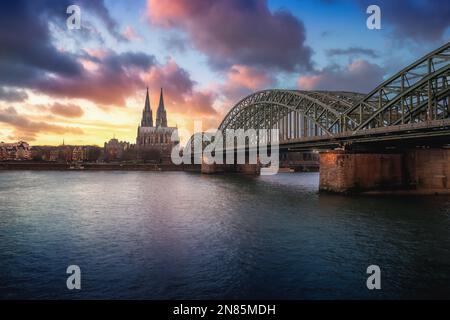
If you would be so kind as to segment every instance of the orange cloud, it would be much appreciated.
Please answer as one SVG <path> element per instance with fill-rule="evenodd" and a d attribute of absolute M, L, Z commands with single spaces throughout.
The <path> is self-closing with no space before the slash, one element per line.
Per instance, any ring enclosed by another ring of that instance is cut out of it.
<path fill-rule="evenodd" d="M 251 67 L 243 65 L 233 65 L 228 73 L 228 79 L 229 85 L 234 87 L 241 86 L 254 90 L 260 89 L 273 83 L 274 79 L 271 78 L 267 73 Z"/>
<path fill-rule="evenodd" d="M 35 140 L 38 133 L 46 133 L 61 134 L 68 133 L 78 135 L 80 135 L 84 133 L 82 129 L 77 127 L 65 127 L 48 123 L 43 121 L 34 121 L 30 120 L 25 116 L 18 113 L 14 107 L 10 107 L 5 109 L 0 109 L 0 122 L 4 123 L 13 128 L 15 134 L 19 139 Z"/>
<path fill-rule="evenodd" d="M 265 70 L 261 70 L 257 68 L 243 65 L 234 65 L 227 71 L 225 82 L 216 86 L 216 91 L 220 91 L 224 98 L 220 108 L 221 112 L 221 116 L 226 114 L 233 105 L 246 96 L 256 91 L 273 87 L 276 82 L 275 78 L 268 74 Z"/>
<path fill-rule="evenodd" d="M 298 78 L 297 83 L 297 84 L 300 89 L 307 90 L 312 90 L 316 88 L 320 84 L 324 77 L 323 75 L 312 75 L 308 76 L 302 76 Z"/>
<path fill-rule="evenodd" d="M 55 103 L 51 106 L 50 107 L 50 111 L 54 114 L 59 115 L 65 117 L 79 117 L 83 116 L 84 112 L 82 108 L 76 105 L 72 104 L 67 104 Z"/>
<path fill-rule="evenodd" d="M 188 1 L 170 1 L 152 0 L 148 0 L 148 15 L 152 22 L 162 25 L 167 27 L 176 25 L 180 20 L 195 13 L 196 9 L 196 5 L 195 1 L 190 2 Z"/>
<path fill-rule="evenodd" d="M 85 50 L 89 53 L 89 55 L 98 59 L 102 59 L 106 57 L 108 54 L 108 50 L 103 49 L 99 48 L 94 48 L 96 49 L 89 49 Z"/>

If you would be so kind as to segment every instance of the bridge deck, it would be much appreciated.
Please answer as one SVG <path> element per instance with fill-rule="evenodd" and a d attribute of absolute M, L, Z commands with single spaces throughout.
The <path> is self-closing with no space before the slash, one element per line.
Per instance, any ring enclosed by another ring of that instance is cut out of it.
<path fill-rule="evenodd" d="M 332 136 L 327 135 L 280 141 L 280 149 L 297 149 L 301 150 L 308 149 L 327 149 L 340 146 L 345 143 L 362 143 L 401 140 L 426 138 L 435 137 L 448 137 L 448 142 L 450 145 L 450 119 L 444 119 L 440 120 L 433 120 L 424 122 L 399 125 L 381 128 L 368 129 L 356 132 L 347 132 L 336 134 Z"/>

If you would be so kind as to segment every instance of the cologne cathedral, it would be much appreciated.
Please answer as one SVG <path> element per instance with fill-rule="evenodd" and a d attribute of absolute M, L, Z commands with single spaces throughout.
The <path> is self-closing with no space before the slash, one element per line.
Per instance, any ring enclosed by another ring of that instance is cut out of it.
<path fill-rule="evenodd" d="M 158 150 L 163 155 L 170 155 L 172 149 L 176 143 L 171 140 L 172 134 L 177 128 L 167 126 L 167 114 L 165 110 L 162 87 L 161 90 L 159 102 L 156 114 L 155 126 L 153 120 L 152 110 L 150 106 L 150 102 L 148 88 L 147 89 L 145 104 L 142 116 L 141 125 L 138 127 L 136 143 L 136 147 L 141 150 L 150 149 Z"/>

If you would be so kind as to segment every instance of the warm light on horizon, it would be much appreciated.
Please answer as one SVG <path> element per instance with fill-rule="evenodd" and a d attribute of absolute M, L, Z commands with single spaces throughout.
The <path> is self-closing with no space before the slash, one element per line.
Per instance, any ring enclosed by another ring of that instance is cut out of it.
<path fill-rule="evenodd" d="M 11 104 L 16 112 L 26 113 L 28 119 L 37 123 L 45 121 L 51 125 L 66 128 L 77 128 L 81 130 L 82 134 L 75 134 L 68 132 L 57 134 L 50 132 L 40 132 L 32 139 L 26 135 L 18 135 L 10 128 L 0 128 L 0 141 L 7 142 L 27 141 L 32 146 L 44 145 L 55 146 L 61 145 L 63 142 L 68 145 L 94 145 L 101 146 L 114 137 L 121 141 L 125 141 L 134 144 L 136 140 L 137 128 L 139 126 L 145 101 L 143 94 L 146 90 L 142 90 L 138 93 L 127 99 L 127 107 L 111 107 L 107 109 L 99 107 L 94 103 L 81 99 L 73 99 L 61 100 L 27 91 L 28 98 L 25 104 Z M 166 107 L 168 115 L 168 126 L 182 128 L 179 132 L 192 131 L 194 121 L 201 121 L 201 116 L 194 119 L 187 115 L 170 111 L 170 107 Z M 42 111 L 49 111 L 54 104 L 64 104 L 78 106 L 84 111 L 80 117 L 65 117 L 57 114 L 43 115 Z M 154 115 L 156 114 L 157 104 L 159 93 L 150 94 L 151 106 Z M 191 136 L 180 136 L 181 143 L 184 144 Z M 213 118 L 206 121 L 205 125 L 213 124 L 218 121 Z M 170 97 L 165 97 L 167 105 L 171 105 Z"/>

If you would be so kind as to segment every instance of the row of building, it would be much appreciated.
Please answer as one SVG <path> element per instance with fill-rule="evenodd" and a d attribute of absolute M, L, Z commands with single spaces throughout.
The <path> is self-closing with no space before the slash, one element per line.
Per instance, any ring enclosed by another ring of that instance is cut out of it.
<path fill-rule="evenodd" d="M 172 136 L 177 127 L 168 127 L 167 122 L 167 115 L 164 104 L 163 91 L 161 90 L 159 102 L 156 114 L 156 120 L 154 126 L 153 117 L 148 90 L 148 88 L 140 124 L 137 129 L 136 145 L 125 141 L 120 141 L 114 137 L 104 144 L 103 148 L 96 146 L 77 146 L 65 145 L 64 140 L 62 145 L 58 146 L 36 146 L 30 147 L 27 143 L 22 141 L 15 143 L 0 143 L 0 161 L 25 160 L 68 162 L 97 162 L 108 161 L 106 162 L 139 160 L 150 161 L 160 163 L 171 163 L 170 155 L 173 148 L 177 142 L 172 141 Z M 319 160 L 319 154 L 312 152 L 281 154 L 280 163 L 283 167 L 289 167 L 298 169 L 303 171 L 318 168 Z M 194 139 L 201 139 L 203 142 L 203 133 L 194 135 Z"/>
<path fill-rule="evenodd" d="M 102 148 L 95 146 L 69 146 L 65 145 L 57 146 L 36 146 L 30 147 L 28 143 L 23 141 L 21 141 L 14 143 L 8 143 L 0 142 L 0 161 L 20 161 L 25 160 L 48 161 L 73 162 L 93 161 L 97 161 L 101 159 L 103 154 Z"/>
<path fill-rule="evenodd" d="M 81 146 L 67 145 L 63 144 L 59 146 L 34 146 L 30 147 L 28 143 L 23 141 L 21 141 L 14 143 L 8 143 L 0 142 L 0 161 L 21 161 L 28 160 L 54 162 L 95 162 L 109 160 L 105 154 L 103 148 L 96 146 Z M 118 159 L 115 156 L 114 159 Z"/>
<path fill-rule="evenodd" d="M 102 148 L 95 146 L 75 146 L 67 145 L 63 144 L 59 146 L 35 146 L 31 147 L 31 159 L 36 161 L 67 162 L 86 162 L 84 161 L 94 162 L 102 160 L 103 152 Z"/>
<path fill-rule="evenodd" d="M 159 102 L 156 114 L 155 126 L 153 120 L 153 113 L 150 104 L 149 92 L 147 87 L 146 97 L 140 124 L 137 130 L 136 144 L 133 144 L 113 138 L 104 144 L 103 148 L 95 146 L 72 146 L 63 144 L 59 146 L 36 146 L 30 147 L 28 143 L 22 141 L 15 143 L 0 143 L 0 161 L 26 160 L 47 161 L 72 162 L 97 161 L 145 160 L 149 160 L 157 162 L 166 162 L 170 161 L 171 150 L 176 143 L 172 141 L 172 135 L 177 128 L 167 126 L 167 114 L 164 104 L 163 90 L 161 89 Z"/>
<path fill-rule="evenodd" d="M 0 142 L 0 161 L 11 160 L 29 160 L 31 157 L 31 152 L 30 147 L 28 143 L 23 141 L 18 141 L 20 142 L 12 143 L 8 143 Z"/>
<path fill-rule="evenodd" d="M 54 162 L 100 162 L 142 160 L 157 162 L 167 162 L 171 154 L 158 148 L 140 148 L 133 144 L 113 138 L 104 144 L 103 148 L 96 146 L 85 146 L 67 145 L 63 144 L 59 146 L 30 146 L 27 142 L 21 141 L 13 143 L 8 143 L 0 142 L 0 161 L 23 161 L 28 160 Z"/>
<path fill-rule="evenodd" d="M 0 143 L 0 161 L 25 160 L 60 161 L 69 162 L 98 161 L 145 160 L 149 160 L 159 162 L 169 162 L 171 151 L 177 142 L 172 141 L 172 136 L 177 127 L 168 127 L 167 114 L 164 103 L 163 90 L 161 89 L 155 122 L 153 122 L 153 113 L 150 102 L 148 87 L 140 124 L 137 129 L 136 145 L 113 138 L 104 144 L 103 148 L 92 146 L 72 146 L 63 144 L 59 146 L 38 146 L 30 147 L 27 143 L 22 141 L 15 143 Z"/>

